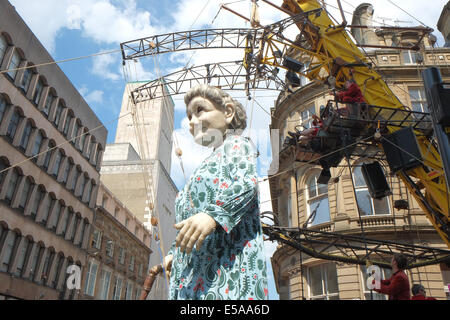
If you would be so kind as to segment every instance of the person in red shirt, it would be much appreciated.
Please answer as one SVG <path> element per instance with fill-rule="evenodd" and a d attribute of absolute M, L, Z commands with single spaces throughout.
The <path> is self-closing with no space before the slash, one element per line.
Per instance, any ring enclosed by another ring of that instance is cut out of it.
<path fill-rule="evenodd" d="M 410 286 L 408 278 L 404 270 L 407 265 L 407 259 L 403 254 L 395 253 L 391 261 L 392 270 L 393 274 L 390 278 L 385 280 L 381 280 L 378 284 L 374 282 L 375 286 L 375 291 L 381 293 L 389 295 L 389 300 L 410 300 Z"/>
<path fill-rule="evenodd" d="M 412 300 L 438 300 L 432 297 L 426 297 L 426 292 L 424 286 L 420 284 L 414 284 L 411 290 L 413 295 L 411 299 Z"/>
<path fill-rule="evenodd" d="M 301 132 L 298 138 L 299 144 L 304 146 L 305 145 L 314 137 L 318 134 L 319 130 L 323 128 L 323 121 L 319 117 L 314 114 L 312 115 L 313 119 L 311 128 L 306 129 Z"/>
<path fill-rule="evenodd" d="M 338 93 L 336 97 L 338 102 L 343 103 L 349 104 L 360 103 L 364 103 L 366 102 L 362 93 L 358 85 L 353 79 L 348 79 L 344 84 L 344 90 Z M 345 116 L 349 116 L 350 112 L 350 107 L 351 106 L 347 105 L 338 109 L 339 113 Z"/>

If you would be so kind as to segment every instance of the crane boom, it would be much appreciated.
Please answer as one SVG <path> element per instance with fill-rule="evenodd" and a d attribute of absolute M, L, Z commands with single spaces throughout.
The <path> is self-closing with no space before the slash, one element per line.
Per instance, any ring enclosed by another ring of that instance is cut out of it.
<path fill-rule="evenodd" d="M 296 23 L 301 32 L 302 40 L 307 43 L 308 52 L 314 52 L 315 57 L 323 57 L 319 70 L 305 74 L 313 80 L 321 77 L 323 82 L 328 77 L 335 77 L 336 87 L 341 87 L 346 79 L 353 78 L 362 89 L 364 97 L 368 104 L 405 110 L 405 107 L 388 86 L 379 74 L 372 67 L 370 62 L 363 52 L 355 44 L 345 29 L 345 25 L 336 25 L 328 15 L 317 0 L 284 0 L 282 8 L 293 15 L 319 10 L 317 14 L 309 15 L 307 23 Z M 414 131 L 417 142 L 421 155 L 420 164 L 412 168 L 400 170 L 396 173 L 405 184 L 445 243 L 450 247 L 450 228 L 449 211 L 450 205 L 442 161 L 436 146 L 431 139 Z M 386 126 L 390 134 L 400 129 L 395 126 Z M 292 47 L 297 50 L 306 51 L 306 45 Z M 386 118 L 390 117 L 392 121 L 400 120 L 391 114 L 386 114 Z M 261 62 L 265 63 L 268 59 L 264 57 Z"/>

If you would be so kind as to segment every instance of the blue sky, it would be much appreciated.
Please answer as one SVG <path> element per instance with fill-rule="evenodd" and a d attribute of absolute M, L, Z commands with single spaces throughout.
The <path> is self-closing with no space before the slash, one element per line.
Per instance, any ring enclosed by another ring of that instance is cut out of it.
<path fill-rule="evenodd" d="M 25 21 L 47 49 L 56 61 L 119 49 L 120 42 L 158 34 L 193 29 L 235 27 L 249 27 L 244 20 L 224 10 L 219 11 L 220 5 L 228 1 L 207 0 L 28 0 L 10 0 Z M 60 67 L 84 97 L 108 130 L 108 144 L 114 141 L 116 125 L 119 114 L 126 77 L 132 80 L 151 80 L 184 67 L 188 61 L 193 65 L 201 65 L 207 62 L 215 62 L 242 59 L 243 52 L 234 50 L 228 51 L 204 50 L 196 53 L 179 53 L 158 57 L 158 68 L 155 68 L 155 60 L 148 58 L 141 59 L 131 66 L 132 72 L 123 72 L 120 52 L 61 63 Z M 404 21 L 403 26 L 417 26 L 419 20 L 435 30 L 439 45 L 443 44 L 442 35 L 437 31 L 436 23 L 446 0 L 433 0 L 433 5 L 423 1 L 399 0 L 394 1 L 408 13 L 401 11 L 388 0 L 373 1 L 376 20 L 395 25 L 395 19 Z M 174 96 L 175 108 L 175 129 L 180 145 L 185 146 L 184 165 L 188 176 L 202 158 L 208 154 L 209 150 L 197 151 L 188 133 L 182 96 Z M 251 115 L 251 126 L 268 136 L 269 116 L 259 108 L 270 110 L 276 98 L 276 92 L 257 92 L 255 98 L 256 102 L 247 100 L 242 92 L 232 92 L 233 96 L 239 99 Z M 260 1 L 260 14 L 262 24 L 270 24 L 287 16 Z M 261 177 L 266 176 L 271 156 L 267 143 L 263 147 L 263 154 L 259 163 L 259 172 Z M 248 17 L 250 16 L 250 0 L 234 1 L 230 0 L 228 6 Z M 172 177 L 180 189 L 184 183 L 178 162 L 173 155 Z M 351 13 L 361 1 L 351 0 L 342 0 L 342 4 L 346 12 Z M 263 202 L 270 198 L 266 182 L 261 187 L 261 195 Z M 336 1 L 328 0 L 330 13 L 337 18 L 341 16 L 331 7 L 336 5 Z M 270 299 L 278 298 L 270 275 Z M 267 256 L 269 257 L 275 248 L 275 243 L 267 243 Z M 270 202 L 264 202 L 265 209 L 270 211 Z M 277 4 L 281 4 L 282 0 L 272 0 Z M 347 13 L 347 20 L 351 22 L 351 17 Z"/>

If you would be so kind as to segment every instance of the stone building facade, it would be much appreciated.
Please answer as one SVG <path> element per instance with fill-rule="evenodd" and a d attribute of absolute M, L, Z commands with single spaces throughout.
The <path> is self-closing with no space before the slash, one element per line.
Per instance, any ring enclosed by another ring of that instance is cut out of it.
<path fill-rule="evenodd" d="M 0 299 L 63 299 L 76 298 L 76 292 L 66 287 L 67 267 L 73 265 L 83 269 L 87 263 L 86 251 L 94 218 L 94 211 L 99 184 L 100 163 L 106 142 L 107 131 L 70 81 L 56 64 L 41 66 L 35 64 L 54 61 L 8 1 L 0 0 L 0 206 Z"/>
<path fill-rule="evenodd" d="M 174 104 L 170 97 L 160 98 L 138 103 L 134 106 L 130 98 L 130 91 L 143 83 L 128 83 L 124 92 L 120 117 L 117 128 L 115 142 L 106 146 L 101 168 L 101 180 L 116 196 L 152 233 L 151 250 L 155 253 L 150 256 L 150 267 L 161 263 L 161 257 L 167 253 L 176 235 L 176 231 L 173 227 L 175 220 L 174 204 L 178 190 L 170 176 L 172 148 L 173 118 Z M 160 275 L 149 295 L 149 299 L 165 299 L 167 286 L 164 277 Z M 152 215 L 158 219 L 158 226 L 152 226 L 151 220 Z"/>
<path fill-rule="evenodd" d="M 108 300 L 138 300 L 147 273 L 150 253 L 151 234 L 142 223 L 108 189 L 101 182 L 97 198 L 97 204 L 94 223 L 88 247 L 88 261 L 83 273 L 80 298 L 85 299 Z"/>
<path fill-rule="evenodd" d="M 366 236 L 373 239 L 388 240 L 448 249 L 405 186 L 400 182 L 396 176 L 390 175 L 387 163 L 382 164 L 393 194 L 380 200 L 374 200 L 369 196 L 368 189 L 361 172 L 361 164 L 368 159 L 352 162 L 350 170 L 344 160 L 337 168 L 331 168 L 331 178 L 328 184 L 316 183 L 322 168 L 309 165 L 300 165 L 297 169 L 287 171 L 270 179 L 271 195 L 274 211 L 278 216 L 281 226 L 302 227 L 320 202 L 315 219 L 306 227 L 316 230 L 355 235 L 361 234 L 361 229 L 356 201 L 357 198 Z M 272 258 L 272 263 L 277 290 L 281 299 L 370 299 L 370 292 L 367 288 L 365 267 L 317 259 L 300 253 L 285 245 L 280 245 Z M 416 111 L 427 112 L 427 105 L 420 71 L 430 66 L 439 66 L 444 80 L 450 82 L 450 50 L 446 48 L 431 48 L 429 39 L 425 39 L 424 45 L 419 52 L 380 49 L 368 51 L 368 55 L 385 81 L 404 105 Z M 321 106 L 325 106 L 332 97 L 327 86 L 302 80 L 303 86 L 294 89 L 291 95 L 281 94 L 273 111 L 271 129 L 280 129 L 280 149 L 288 131 L 293 131 L 296 125 L 308 125 L 312 120 L 312 114 L 319 114 Z M 420 283 L 425 286 L 428 295 L 441 299 L 449 298 L 448 285 L 450 281 L 450 265 L 439 264 L 406 271 L 411 283 Z M 397 31 L 394 45 L 408 42 L 412 36 L 409 32 L 401 33 Z M 392 45 L 392 34 L 377 32 L 380 44 Z M 407 199 L 410 208 L 398 210 L 393 208 L 394 200 Z M 293 160 L 286 159 L 280 166 L 279 173 L 293 167 Z M 382 277 L 389 277 L 390 269 L 382 270 Z M 372 299 L 383 299 L 387 296 L 375 294 Z M 355 192 L 353 191 L 352 178 L 355 184 Z M 340 254 L 327 250 L 331 254 Z M 334 178 L 339 177 L 338 182 Z"/>

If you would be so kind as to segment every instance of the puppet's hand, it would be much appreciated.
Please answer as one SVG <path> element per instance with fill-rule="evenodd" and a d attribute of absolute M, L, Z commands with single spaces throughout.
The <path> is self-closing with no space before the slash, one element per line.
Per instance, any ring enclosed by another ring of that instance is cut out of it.
<path fill-rule="evenodd" d="M 174 226 L 176 229 L 180 230 L 176 238 L 176 247 L 180 247 L 180 251 L 183 252 L 190 253 L 196 244 L 197 251 L 201 248 L 202 244 L 206 237 L 213 232 L 216 227 L 216 221 L 212 217 L 205 213 L 201 212 L 189 218 L 184 220 Z"/>
<path fill-rule="evenodd" d="M 172 267 L 173 255 L 166 255 L 163 262 L 164 267 L 167 277 L 171 278 L 170 277 Z"/>

